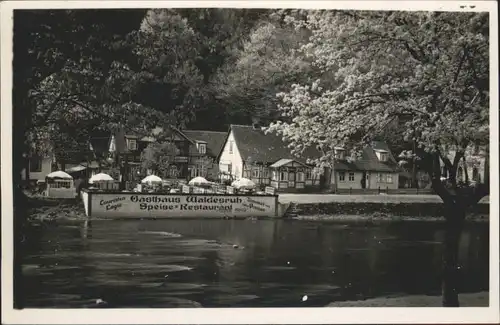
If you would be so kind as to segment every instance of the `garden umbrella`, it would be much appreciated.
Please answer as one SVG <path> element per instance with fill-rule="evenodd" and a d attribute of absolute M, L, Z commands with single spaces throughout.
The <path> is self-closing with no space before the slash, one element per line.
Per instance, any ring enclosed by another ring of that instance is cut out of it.
<path fill-rule="evenodd" d="M 233 182 L 231 185 L 232 186 L 238 189 L 254 189 L 256 186 L 256 184 L 252 181 L 249 179 L 245 178 L 241 178 Z"/>
<path fill-rule="evenodd" d="M 46 177 L 46 178 L 53 179 L 58 179 L 56 178 L 63 179 L 73 179 L 73 177 L 67 173 L 63 171 L 54 171 L 56 172 L 49 173 Z"/>
<path fill-rule="evenodd" d="M 161 183 L 162 181 L 163 180 L 159 177 L 155 175 L 150 175 L 146 177 L 140 182 L 143 183 Z"/>
<path fill-rule="evenodd" d="M 111 181 L 115 180 L 109 175 L 104 173 L 99 173 L 93 176 L 89 179 L 89 183 L 91 184 L 95 182 L 102 181 Z"/>
<path fill-rule="evenodd" d="M 208 181 L 205 178 L 201 177 L 195 177 L 189 181 L 188 185 L 208 185 L 212 183 Z"/>

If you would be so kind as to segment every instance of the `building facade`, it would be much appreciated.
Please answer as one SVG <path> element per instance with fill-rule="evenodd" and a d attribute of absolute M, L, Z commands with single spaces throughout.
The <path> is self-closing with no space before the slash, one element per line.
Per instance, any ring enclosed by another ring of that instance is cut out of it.
<path fill-rule="evenodd" d="M 351 190 L 393 190 L 399 188 L 399 179 L 400 169 L 395 159 L 386 143 L 379 141 L 373 141 L 370 146 L 364 148 L 360 159 L 353 161 L 346 159 L 347 154 L 343 148 L 335 148 L 336 160 L 333 169 L 334 173 L 330 177 L 330 183 L 334 191 Z"/>
<path fill-rule="evenodd" d="M 54 159 L 53 154 L 49 154 L 45 156 L 34 155 L 28 159 L 28 171 L 24 167 L 21 173 L 21 179 L 26 182 L 28 179 L 33 182 L 45 180 L 45 177 L 53 171 Z"/>
<path fill-rule="evenodd" d="M 143 177 L 153 171 L 142 171 L 141 160 L 141 156 L 146 148 L 151 144 L 161 142 L 167 142 L 173 144 L 177 150 L 176 154 L 169 158 L 165 162 L 168 166 L 164 175 L 157 175 L 165 179 L 190 179 L 199 176 L 209 179 L 216 180 L 218 173 L 218 165 L 216 158 L 221 149 L 222 144 L 226 136 L 226 132 L 221 132 L 194 130 L 181 130 L 172 127 L 166 131 L 159 127 L 152 131 L 152 135 L 142 135 L 137 132 L 126 132 L 121 130 L 112 135 L 110 139 L 108 153 L 114 159 L 119 159 L 123 162 L 126 159 L 128 167 L 128 179 L 133 179 Z"/>
<path fill-rule="evenodd" d="M 387 145 L 382 142 L 374 142 L 371 146 L 364 149 L 361 159 L 351 162 L 347 161 L 347 154 L 343 148 L 336 148 L 336 156 L 335 163 L 329 168 L 318 168 L 310 161 L 320 157 L 320 152 L 314 148 L 308 148 L 300 158 L 292 155 L 288 144 L 279 137 L 273 134 L 265 134 L 258 126 L 238 125 L 231 125 L 226 140 L 219 156 L 219 168 L 228 179 L 248 178 L 260 186 L 271 186 L 280 191 L 320 191 L 325 190 L 335 192 L 345 190 L 386 190 L 398 188 L 399 174 L 398 165 Z"/>
<path fill-rule="evenodd" d="M 246 178 L 251 180 L 260 187 L 271 186 L 280 191 L 292 192 L 297 191 L 309 191 L 320 190 L 320 173 L 313 165 L 308 163 L 307 157 L 313 159 L 319 157 L 319 152 L 314 149 L 307 150 L 304 157 L 295 157 L 281 138 L 273 134 L 265 134 L 258 125 L 231 125 L 225 142 L 218 158 L 219 168 L 225 179 L 235 179 Z"/>

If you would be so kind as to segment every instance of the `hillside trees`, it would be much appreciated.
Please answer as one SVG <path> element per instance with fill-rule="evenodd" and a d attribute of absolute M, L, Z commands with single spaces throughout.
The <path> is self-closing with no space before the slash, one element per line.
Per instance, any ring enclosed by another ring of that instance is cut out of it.
<path fill-rule="evenodd" d="M 302 42 L 306 41 L 308 37 L 308 31 L 302 28 L 296 29 L 291 26 L 281 24 L 279 19 L 275 18 L 278 12 L 273 12 L 268 19 L 261 21 L 251 32 L 248 39 L 236 53 L 235 57 L 223 66 L 214 78 L 213 85 L 216 90 L 218 100 L 226 107 L 231 108 L 226 112 L 232 119 L 234 123 L 248 123 L 254 117 L 270 120 L 279 116 L 277 109 L 278 100 L 276 94 L 287 89 L 291 83 L 306 82 L 312 73 L 312 67 L 307 58 L 295 55 L 295 51 L 299 49 Z"/>
<path fill-rule="evenodd" d="M 239 52 L 252 29 L 260 20 L 267 18 L 268 10 L 262 9 L 233 9 L 211 8 L 187 8 L 185 9 L 168 9 L 155 10 L 157 24 L 162 22 L 169 15 L 177 15 L 182 18 L 192 31 L 193 41 L 191 46 L 196 56 L 190 58 L 192 65 L 195 69 L 196 75 L 200 77 L 199 83 L 196 89 L 198 94 L 197 104 L 192 115 L 187 123 L 190 128 L 221 130 L 226 128 L 228 123 L 232 122 L 228 116 L 228 107 L 232 104 L 220 100 L 220 90 L 217 86 L 217 77 L 219 69 L 227 65 L 232 65 L 238 58 Z"/>
<path fill-rule="evenodd" d="M 299 152 L 311 145 L 322 146 L 323 156 L 317 163 L 331 164 L 336 146 L 343 146 L 352 151 L 354 160 L 361 149 L 395 119 L 403 115 L 407 118 L 404 131 L 405 141 L 416 141 L 416 150 L 410 154 L 417 155 L 432 181 L 432 187 L 444 203 L 447 229 L 444 244 L 442 291 L 444 306 L 458 306 L 459 279 L 457 270 L 458 256 L 458 245 L 466 211 L 488 193 L 488 179 L 484 184 L 473 186 L 469 183 L 457 183 L 457 169 L 459 162 L 466 159 L 465 151 L 476 145 L 487 149 L 489 144 L 489 18 L 487 13 L 425 12 L 404 12 L 319 11 L 309 13 L 306 19 L 289 18 L 295 26 L 304 26 L 312 32 L 310 40 L 301 47 L 300 54 L 311 61 L 315 67 L 328 74 L 328 83 L 318 80 L 312 83 L 294 84 L 291 91 L 280 94 L 280 111 L 288 120 L 271 124 L 267 130 L 281 135 L 290 142 L 294 151 Z M 441 182 L 440 161 L 447 167 L 450 176 L 447 182 Z"/>

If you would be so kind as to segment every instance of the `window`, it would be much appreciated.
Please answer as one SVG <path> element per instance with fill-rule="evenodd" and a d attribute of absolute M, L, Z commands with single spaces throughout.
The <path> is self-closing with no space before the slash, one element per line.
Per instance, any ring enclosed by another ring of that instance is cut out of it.
<path fill-rule="evenodd" d="M 463 181 L 463 171 L 462 167 L 459 167 L 457 171 L 457 180 L 462 181 Z"/>
<path fill-rule="evenodd" d="M 233 141 L 229 141 L 229 154 L 233 154 Z"/>
<path fill-rule="evenodd" d="M 278 180 L 278 172 L 274 170 L 273 172 L 272 170 L 272 179 L 274 180 Z"/>
<path fill-rule="evenodd" d="M 265 179 L 269 178 L 269 170 L 268 168 L 264 168 L 263 171 L 263 178 L 267 178 Z"/>
<path fill-rule="evenodd" d="M 285 171 L 281 171 L 280 174 L 280 181 L 287 181 L 288 179 L 288 173 Z"/>
<path fill-rule="evenodd" d="M 200 154 L 206 154 L 206 144 L 202 143 L 200 143 L 198 149 Z"/>
<path fill-rule="evenodd" d="M 177 166 L 173 165 L 172 164 L 169 168 L 169 176 L 173 178 L 177 178 L 178 176 L 178 170 Z"/>
<path fill-rule="evenodd" d="M 344 159 L 345 157 L 345 150 L 341 149 L 335 149 L 335 158 L 338 159 Z"/>
<path fill-rule="evenodd" d="M 134 139 L 127 139 L 127 146 L 128 150 L 134 151 L 137 150 L 137 141 Z"/>
<path fill-rule="evenodd" d="M 205 177 L 206 175 L 206 167 L 204 165 L 200 165 L 196 167 L 196 176 L 200 176 Z"/>
<path fill-rule="evenodd" d="M 32 156 L 29 162 L 30 172 L 41 172 L 42 170 L 42 159 L 38 156 Z"/>
<path fill-rule="evenodd" d="M 304 182 L 304 173 L 302 172 L 298 172 L 297 175 L 297 182 Z"/>
<path fill-rule="evenodd" d="M 252 171 L 252 178 L 260 178 L 260 172 L 259 168 L 253 168 Z"/>
<path fill-rule="evenodd" d="M 379 173 L 377 175 L 377 182 L 379 183 L 383 182 L 383 174 Z"/>
<path fill-rule="evenodd" d="M 339 172 L 339 180 L 340 182 L 344 182 L 345 180 L 345 172 L 341 171 L 343 172 Z"/>
<path fill-rule="evenodd" d="M 388 160 L 388 153 L 386 152 L 381 152 L 380 155 L 380 161 L 385 162 Z"/>
<path fill-rule="evenodd" d="M 353 172 L 349 172 L 349 181 L 354 181 L 355 179 L 354 173 Z"/>
<path fill-rule="evenodd" d="M 306 169 L 305 176 L 306 180 L 311 180 L 312 178 L 312 170 L 310 169 Z"/>
<path fill-rule="evenodd" d="M 393 183 L 392 175 L 390 174 L 386 174 L 386 183 L 390 183 L 389 184 Z"/>

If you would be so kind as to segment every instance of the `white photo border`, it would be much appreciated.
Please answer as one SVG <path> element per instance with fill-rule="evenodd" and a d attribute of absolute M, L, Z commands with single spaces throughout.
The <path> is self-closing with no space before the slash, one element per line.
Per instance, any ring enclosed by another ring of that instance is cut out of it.
<path fill-rule="evenodd" d="M 378 323 L 382 324 L 393 323 L 499 323 L 499 253 L 498 158 L 498 10 L 496 1 L 237 1 L 208 1 L 9 1 L 1 2 L 0 30 L 1 34 L 1 131 L 2 265 L 2 323 L 13 324 L 215 324 L 293 324 Z M 353 308 L 247 308 L 151 309 L 35 309 L 13 310 L 13 278 L 13 244 L 12 141 L 12 47 L 13 9 L 99 8 L 162 8 L 160 7 L 195 8 L 202 7 L 249 8 L 353 9 L 426 11 L 490 12 L 490 162 L 491 174 L 490 209 L 490 276 L 489 307 L 475 308 Z"/>

